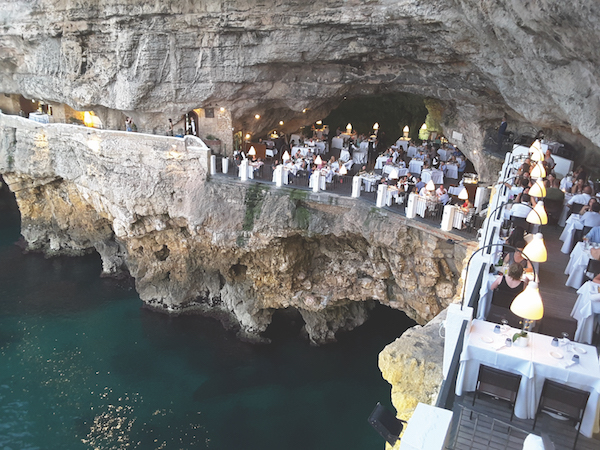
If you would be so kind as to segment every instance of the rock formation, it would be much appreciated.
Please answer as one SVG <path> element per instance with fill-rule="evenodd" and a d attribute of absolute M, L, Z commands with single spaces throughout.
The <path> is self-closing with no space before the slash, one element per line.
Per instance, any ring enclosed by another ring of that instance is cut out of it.
<path fill-rule="evenodd" d="M 360 200 L 323 193 L 317 194 L 265 184 L 247 183 L 207 174 L 209 151 L 197 137 L 182 139 L 120 132 L 95 130 L 80 126 L 60 124 L 44 126 L 20 117 L 0 115 L 0 172 L 15 195 L 22 215 L 22 232 L 29 249 L 52 254 L 75 255 L 95 250 L 102 256 L 104 273 L 115 274 L 124 269 L 134 277 L 140 297 L 149 305 L 171 312 L 198 311 L 215 315 L 239 329 L 242 336 L 259 339 L 276 309 L 295 308 L 302 315 L 309 338 L 316 343 L 331 341 L 339 329 L 351 329 L 364 322 L 374 301 L 402 310 L 420 323 L 425 323 L 446 307 L 453 298 L 467 250 L 466 246 L 447 242 L 449 235 L 399 215 L 386 212 Z"/>
<path fill-rule="evenodd" d="M 480 0 L 373 0 L 304 2 L 236 0 L 149 2 L 144 0 L 60 1 L 0 0 L 0 92 L 22 94 L 26 97 L 65 103 L 80 109 L 93 109 L 103 117 L 122 112 L 133 116 L 141 131 L 157 129 L 157 125 L 197 107 L 217 105 L 231 109 L 235 129 L 266 131 L 284 119 L 288 131 L 323 117 L 346 96 L 402 91 L 439 99 L 446 108 L 443 119 L 446 135 L 457 129 L 465 135 L 462 146 L 485 180 L 491 178 L 480 150 L 484 131 L 498 122 L 503 111 L 509 114 L 509 129 L 533 132 L 543 127 L 554 137 L 576 145 L 587 158 L 600 144 L 600 93 L 597 68 L 600 64 L 596 43 L 600 41 L 600 6 L 595 2 L 579 0 L 569 3 L 546 0 L 520 2 Z M 253 119 L 254 113 L 262 114 L 260 122 Z"/>

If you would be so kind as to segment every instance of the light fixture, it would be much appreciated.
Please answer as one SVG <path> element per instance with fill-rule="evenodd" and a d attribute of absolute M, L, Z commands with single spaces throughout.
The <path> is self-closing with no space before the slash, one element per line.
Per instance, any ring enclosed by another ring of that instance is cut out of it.
<path fill-rule="evenodd" d="M 534 179 L 542 178 L 546 177 L 546 171 L 542 164 L 539 163 L 535 164 L 530 173 L 530 177 Z"/>
<path fill-rule="evenodd" d="M 314 162 L 317 166 L 322 164 L 323 163 L 321 158 L 320 155 L 318 155 Z"/>
<path fill-rule="evenodd" d="M 224 107 L 220 107 L 220 112 L 224 112 L 225 110 L 225 108 Z"/>
<path fill-rule="evenodd" d="M 428 180 L 430 181 L 426 184 L 426 189 L 431 192 L 435 191 L 435 185 L 433 181 L 432 180 Z"/>
<path fill-rule="evenodd" d="M 317 122 L 316 120 L 316 125 L 322 125 L 322 120 L 318 120 Z"/>
<path fill-rule="evenodd" d="M 423 123 L 422 127 L 421 125 L 421 130 L 427 130 L 427 126 L 426 123 Z"/>
<path fill-rule="evenodd" d="M 380 124 L 376 123 L 373 125 L 373 128 L 376 132 L 379 128 L 379 125 Z"/>
<path fill-rule="evenodd" d="M 531 188 L 530 187 L 529 194 L 530 196 L 538 198 L 542 198 L 546 196 L 546 190 L 544 185 L 542 181 L 542 179 L 537 179 L 537 180 Z"/>
<path fill-rule="evenodd" d="M 530 149 L 531 155 L 530 157 L 532 161 L 543 161 L 544 159 L 544 155 L 542 151 L 541 144 L 539 140 L 537 140 L 531 145 Z"/>
<path fill-rule="evenodd" d="M 302 113 L 306 113 L 307 109 L 305 107 L 302 111 Z"/>
<path fill-rule="evenodd" d="M 279 121 L 279 125 L 282 126 L 284 125 L 284 121 L 280 120 L 282 121 Z"/>
<path fill-rule="evenodd" d="M 250 140 L 251 136 L 249 133 L 245 135 L 245 138 L 247 141 Z"/>
<path fill-rule="evenodd" d="M 346 166 L 342 164 L 342 165 L 339 171 L 339 174 L 343 176 L 346 175 L 347 175 L 348 172 Z"/>
<path fill-rule="evenodd" d="M 257 114 L 254 116 L 256 120 L 260 119 L 261 116 L 258 114 Z"/>
<path fill-rule="evenodd" d="M 352 127 L 351 123 L 348 123 L 346 127 L 346 130 L 348 134 L 351 134 L 352 132 Z"/>
<path fill-rule="evenodd" d="M 541 296 L 540 296 L 538 283 L 533 281 L 528 283 L 527 287 L 518 295 L 514 299 L 510 306 L 510 310 L 518 316 L 529 321 L 540 320 L 544 314 L 544 308 Z"/>
<path fill-rule="evenodd" d="M 248 155 L 251 156 L 256 156 L 256 151 L 254 147 L 255 146 L 251 146 L 248 152 Z"/>
<path fill-rule="evenodd" d="M 458 196 L 459 199 L 464 200 L 468 200 L 469 197 L 467 189 L 463 186 L 463 188 L 460 192 Z"/>
<path fill-rule="evenodd" d="M 408 138 L 409 132 L 409 128 L 407 124 L 403 129 L 403 136 L 404 138 Z"/>
<path fill-rule="evenodd" d="M 533 209 L 529 213 L 527 216 L 526 221 L 535 225 L 545 225 L 548 223 L 548 219 L 546 211 L 544 207 L 543 201 L 539 201 Z"/>
<path fill-rule="evenodd" d="M 526 245 L 522 252 L 527 258 L 534 262 L 547 262 L 547 251 L 544 244 L 543 237 L 542 233 L 537 233 L 533 235 L 533 239 Z M 536 318 L 531 320 L 537 320 Z"/>
<path fill-rule="evenodd" d="M 282 156 L 282 159 L 283 161 L 290 160 L 290 155 L 287 150 L 286 150 Z"/>

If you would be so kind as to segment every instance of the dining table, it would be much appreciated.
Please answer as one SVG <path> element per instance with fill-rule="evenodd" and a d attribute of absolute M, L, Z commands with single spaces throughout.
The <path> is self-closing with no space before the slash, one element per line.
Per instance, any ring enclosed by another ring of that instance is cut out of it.
<path fill-rule="evenodd" d="M 458 179 L 458 165 L 456 164 L 447 164 L 446 167 L 445 165 L 446 169 L 445 175 L 446 177 L 454 179 Z"/>
<path fill-rule="evenodd" d="M 382 177 L 380 175 L 374 174 L 364 174 L 359 176 L 364 187 L 365 192 L 372 192 L 374 191 L 374 187 L 377 183 Z"/>
<path fill-rule="evenodd" d="M 362 147 L 362 143 L 361 145 L 361 149 L 359 150 L 354 150 L 352 154 L 352 158 L 356 163 L 363 164 L 367 163 L 367 150 L 363 150 Z"/>
<path fill-rule="evenodd" d="M 332 137 L 332 142 L 331 146 L 332 148 L 341 149 L 343 148 L 344 140 L 343 138 L 338 137 L 334 137 L 333 139 Z"/>
<path fill-rule="evenodd" d="M 407 155 L 412 158 L 416 156 L 418 154 L 418 150 L 417 148 L 413 146 L 409 146 L 407 150 Z"/>
<path fill-rule="evenodd" d="M 437 153 L 442 161 L 448 161 L 448 160 L 452 154 L 452 150 L 446 150 L 441 148 L 439 149 L 438 149 Z"/>
<path fill-rule="evenodd" d="M 564 273 L 569 276 L 566 282 L 566 286 L 572 287 L 578 289 L 582 286 L 585 280 L 585 275 L 587 266 L 591 257 L 590 248 L 598 248 L 600 244 L 583 242 L 578 242 L 571 252 L 569 262 L 566 267 Z"/>
<path fill-rule="evenodd" d="M 559 238 L 559 240 L 563 242 L 561 249 L 561 253 L 568 254 L 572 251 L 573 245 L 573 241 L 576 230 L 581 230 L 585 227 L 581 219 L 582 216 L 578 214 L 571 214 L 565 223 L 565 226 Z"/>
<path fill-rule="evenodd" d="M 422 168 L 423 164 L 424 164 L 422 160 L 416 159 L 412 159 L 409 164 L 409 172 L 414 175 L 416 174 L 417 175 L 421 173 Z"/>
<path fill-rule="evenodd" d="M 576 302 L 572 310 L 571 315 L 577 322 L 577 327 L 574 340 L 582 343 L 591 344 L 595 325 L 600 317 L 600 284 L 594 282 L 590 280 L 584 283 L 577 291 L 578 297 Z"/>
<path fill-rule="evenodd" d="M 389 157 L 386 155 L 381 155 L 377 157 L 375 164 L 374 169 L 383 169 L 383 168 L 387 161 Z"/>
<path fill-rule="evenodd" d="M 531 332 L 528 333 L 529 343 L 525 346 L 513 345 L 507 346 L 505 341 L 520 331 L 505 325 L 500 326 L 498 334 L 494 331 L 497 324 L 480 320 L 474 319 L 465 338 L 455 390 L 457 396 L 461 396 L 465 393 L 475 391 L 480 364 L 484 364 L 488 366 L 521 375 L 521 381 L 515 404 L 515 415 L 522 419 L 534 419 L 545 379 L 550 379 L 566 385 L 591 392 L 583 416 L 580 432 L 588 438 L 599 431 L 600 367 L 596 348 L 589 345 L 569 342 L 564 339 L 558 342 L 559 346 L 553 346 L 553 337 Z M 579 355 L 579 363 L 572 363 L 574 354 Z"/>

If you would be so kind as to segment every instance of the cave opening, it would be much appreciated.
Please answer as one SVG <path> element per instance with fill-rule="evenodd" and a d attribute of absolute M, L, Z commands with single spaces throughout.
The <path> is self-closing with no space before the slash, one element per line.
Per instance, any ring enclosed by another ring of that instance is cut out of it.
<path fill-rule="evenodd" d="M 408 329 L 418 324 L 403 311 L 392 308 L 377 302 L 373 302 L 372 308 L 370 309 L 368 319 L 360 326 L 353 330 L 347 331 L 339 331 L 336 335 L 337 342 L 350 344 L 354 347 L 359 346 L 365 341 L 368 336 L 369 340 L 374 338 L 382 342 L 392 342 L 403 334 Z"/>
<path fill-rule="evenodd" d="M 300 313 L 296 308 L 288 307 L 288 308 L 276 310 L 272 315 L 271 322 L 267 328 L 262 334 L 262 336 L 271 340 L 272 341 L 284 341 L 297 339 L 302 335 L 305 322 Z"/>

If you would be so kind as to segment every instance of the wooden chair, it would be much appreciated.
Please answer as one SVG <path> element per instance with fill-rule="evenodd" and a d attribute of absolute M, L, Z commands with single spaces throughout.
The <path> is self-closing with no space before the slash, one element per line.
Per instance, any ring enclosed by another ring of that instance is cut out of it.
<path fill-rule="evenodd" d="M 575 424 L 579 423 L 573 447 L 575 449 L 581 426 L 581 423 L 590 393 L 589 392 L 546 379 L 543 388 L 537 412 L 534 420 L 533 429 L 535 428 L 539 414 L 544 411 L 555 414 L 570 420 L 574 421 Z"/>
<path fill-rule="evenodd" d="M 591 280 L 592 279 L 597 275 L 600 274 L 600 260 L 590 259 L 586 268 L 585 273 L 587 277 Z"/>
<path fill-rule="evenodd" d="M 514 408 L 521 380 L 521 375 L 515 374 L 481 364 L 480 366 L 476 388 L 473 399 L 473 406 L 476 399 L 481 393 L 492 397 L 497 400 L 502 400 L 508 402 L 511 407 L 511 414 L 510 421 L 512 421 L 514 414 Z"/>

